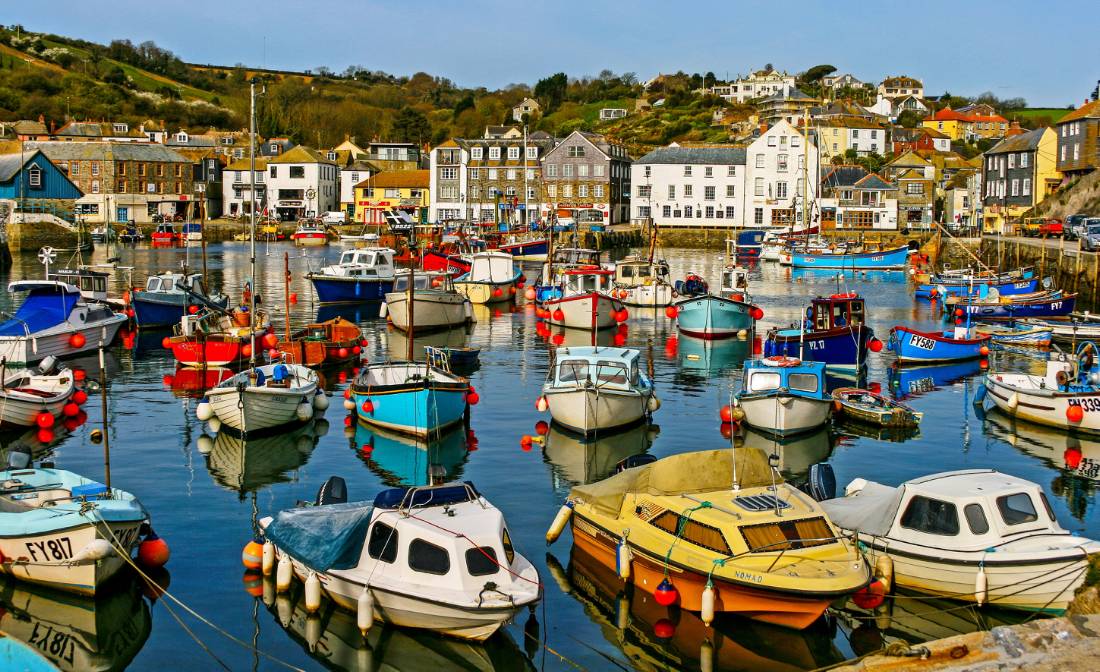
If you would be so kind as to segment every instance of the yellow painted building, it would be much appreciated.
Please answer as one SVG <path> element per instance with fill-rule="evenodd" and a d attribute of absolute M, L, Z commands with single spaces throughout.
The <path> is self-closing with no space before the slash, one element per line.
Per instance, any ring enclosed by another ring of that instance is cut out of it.
<path fill-rule="evenodd" d="M 355 185 L 355 221 L 366 224 L 385 224 L 385 212 L 392 210 L 405 212 L 416 222 L 426 222 L 429 204 L 429 170 L 399 170 L 379 173 Z"/>
<path fill-rule="evenodd" d="M 855 150 L 859 156 L 874 154 L 885 155 L 889 150 L 886 128 L 879 122 L 859 117 L 837 116 L 817 120 L 812 123 L 818 135 L 821 160 L 823 164 L 831 163 L 834 156 L 843 157 L 849 148 Z"/>
<path fill-rule="evenodd" d="M 1025 214 L 1056 191 L 1062 180 L 1062 174 L 1057 168 L 1057 134 L 1052 128 L 1041 128 L 1007 138 L 982 155 L 982 178 L 983 229 L 988 232 L 1011 233 L 1014 225 L 1019 224 Z"/>

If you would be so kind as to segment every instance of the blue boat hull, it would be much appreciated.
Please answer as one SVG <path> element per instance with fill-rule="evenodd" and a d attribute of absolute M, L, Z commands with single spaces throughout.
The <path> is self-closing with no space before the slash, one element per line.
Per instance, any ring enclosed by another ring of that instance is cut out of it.
<path fill-rule="evenodd" d="M 1033 278 L 1016 282 L 992 283 L 979 283 L 972 286 L 968 283 L 953 283 L 925 284 L 919 285 L 915 293 L 915 298 L 931 298 L 931 292 L 936 290 L 938 299 L 946 296 L 978 296 L 983 286 L 996 289 L 1001 296 L 1007 296 L 1035 292 L 1038 286 L 1038 280 Z M 940 292 L 941 287 L 947 292 Z"/>
<path fill-rule="evenodd" d="M 132 303 L 135 321 L 138 327 L 147 328 L 171 327 L 180 324 L 189 304 L 186 295 L 165 294 L 157 295 L 155 300 L 143 297 L 141 292 L 134 292 Z M 220 302 L 210 302 L 224 309 L 227 303 L 227 299 Z"/>
<path fill-rule="evenodd" d="M 350 278 L 346 279 L 326 278 L 311 276 L 310 278 L 318 297 L 319 303 L 356 303 L 378 301 L 383 301 L 386 293 L 392 291 L 393 285 L 393 280 L 368 279 L 360 279 Z"/>
<path fill-rule="evenodd" d="M 791 258 L 793 268 L 854 269 L 903 269 L 907 264 L 910 251 L 907 246 L 891 250 L 879 252 L 851 254 L 817 254 L 794 252 Z"/>
<path fill-rule="evenodd" d="M 920 334 L 902 330 L 894 330 L 888 345 L 902 363 L 927 363 L 968 360 L 982 357 L 981 348 L 988 345 L 988 338 L 960 340 L 953 339 L 937 340 Z"/>
<path fill-rule="evenodd" d="M 532 257 L 545 257 L 548 253 L 548 241 L 545 240 L 509 245 L 501 245 L 499 249 L 512 254 L 515 258 Z"/>
<path fill-rule="evenodd" d="M 1000 320 L 1053 317 L 1064 317 L 1069 315 L 1075 310 L 1076 294 L 1049 300 L 1013 304 L 1009 303 L 992 305 L 980 304 L 956 304 L 956 308 L 961 308 L 975 319 L 982 320 Z"/>
<path fill-rule="evenodd" d="M 753 329 L 754 323 L 751 313 L 753 305 L 712 295 L 705 295 L 686 299 L 676 303 L 678 329 L 685 334 L 704 339 L 723 339 L 737 336 L 738 332 Z"/>
<path fill-rule="evenodd" d="M 356 411 L 361 422 L 397 432 L 419 436 L 428 436 L 461 422 L 467 407 L 466 396 L 467 386 L 462 387 L 426 385 L 422 383 L 414 387 L 410 385 L 408 391 L 368 394 L 359 390 L 353 394 L 356 404 Z M 363 405 L 369 399 L 373 408 L 365 412 Z"/>
<path fill-rule="evenodd" d="M 800 358 L 810 361 L 824 362 L 829 369 L 848 370 L 856 370 L 866 365 L 868 342 L 874 337 L 873 330 L 868 327 L 857 329 L 843 327 L 821 332 L 807 332 L 800 337 L 799 329 L 775 330 L 769 334 L 763 345 L 763 356 L 768 357 L 781 355 Z"/>

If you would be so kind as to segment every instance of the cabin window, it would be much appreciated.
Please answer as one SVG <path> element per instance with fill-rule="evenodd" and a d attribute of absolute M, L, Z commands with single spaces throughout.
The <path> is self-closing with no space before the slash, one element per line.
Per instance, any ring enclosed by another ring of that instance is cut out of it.
<path fill-rule="evenodd" d="M 368 542 L 368 554 L 371 558 L 388 563 L 392 563 L 396 560 L 398 545 L 398 534 L 394 528 L 382 523 L 375 523 L 371 530 Z"/>
<path fill-rule="evenodd" d="M 666 510 L 649 521 L 654 526 L 685 541 L 724 555 L 733 555 L 720 529 L 688 519 L 672 511 Z"/>
<path fill-rule="evenodd" d="M 809 392 L 817 392 L 819 387 L 819 380 L 817 374 L 797 373 L 791 373 L 788 378 L 788 385 L 791 389 Z"/>
<path fill-rule="evenodd" d="M 972 503 L 964 506 L 964 514 L 971 532 L 976 535 L 982 535 L 989 531 L 989 525 L 982 506 L 976 503 Z"/>
<path fill-rule="evenodd" d="M 447 550 L 443 548 L 420 539 L 415 539 L 409 544 L 408 555 L 408 564 L 410 568 L 417 572 L 441 575 L 448 574 L 450 566 L 450 559 Z"/>
<path fill-rule="evenodd" d="M 959 523 L 956 508 L 954 504 L 921 496 L 914 496 L 910 501 L 901 519 L 901 523 L 903 527 L 930 534 L 953 536 L 959 533 Z"/>
<path fill-rule="evenodd" d="M 1037 521 L 1038 515 L 1031 498 L 1027 493 L 1017 493 L 1010 495 L 1002 496 L 997 499 L 997 505 L 1002 518 L 1007 525 L 1015 525 Z"/>
<path fill-rule="evenodd" d="M 507 529 L 504 529 L 502 535 L 502 543 L 506 558 L 509 566 L 514 562 L 515 552 Z"/>
<path fill-rule="evenodd" d="M 468 549 L 465 553 L 465 560 L 468 572 L 472 576 L 485 576 L 497 573 L 499 567 L 495 550 L 491 547 L 479 547 Z"/>
<path fill-rule="evenodd" d="M 781 382 L 781 375 L 777 372 L 762 371 L 760 372 L 751 372 L 747 388 L 749 392 L 763 391 L 775 389 L 779 387 Z"/>
<path fill-rule="evenodd" d="M 339 264 L 349 264 L 353 262 L 354 253 L 350 252 L 345 252 L 341 257 Z"/>
<path fill-rule="evenodd" d="M 148 279 L 147 284 L 147 291 L 157 291 L 160 286 L 160 279 L 155 277 Z"/>
<path fill-rule="evenodd" d="M 623 278 L 632 278 L 634 275 L 634 267 L 630 266 L 624 266 L 620 268 L 620 276 Z"/>
<path fill-rule="evenodd" d="M 609 361 L 599 361 L 597 364 L 597 384 L 625 385 L 628 379 L 627 374 L 627 370 L 624 366 L 617 362 Z"/>
<path fill-rule="evenodd" d="M 1050 521 L 1055 522 L 1056 520 L 1054 513 L 1048 499 L 1045 494 L 1045 492 L 1040 492 L 1040 498 L 1049 517 Z"/>
<path fill-rule="evenodd" d="M 828 544 L 836 540 L 824 518 L 818 517 L 808 519 L 787 521 L 744 526 L 740 528 L 744 540 L 750 552 L 770 552 L 804 548 Z"/>
<path fill-rule="evenodd" d="M 589 363 L 585 360 L 566 360 L 561 363 L 559 367 L 559 382 L 583 382 L 588 380 L 589 376 Z"/>

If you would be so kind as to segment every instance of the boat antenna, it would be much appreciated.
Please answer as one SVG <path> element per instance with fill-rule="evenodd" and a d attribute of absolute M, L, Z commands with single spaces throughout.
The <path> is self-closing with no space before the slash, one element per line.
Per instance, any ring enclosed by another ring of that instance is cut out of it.
<path fill-rule="evenodd" d="M 250 188 L 250 254 L 251 276 L 250 281 L 252 285 L 249 295 L 250 341 L 250 367 L 255 368 L 256 362 L 256 354 L 255 331 L 257 325 L 256 320 L 256 305 L 255 298 L 257 289 L 256 276 L 256 248 L 255 235 L 256 231 L 255 210 L 256 201 L 255 196 L 255 104 L 256 93 L 255 88 L 256 80 L 254 76 L 250 81 L 250 132 L 249 136 Z"/>

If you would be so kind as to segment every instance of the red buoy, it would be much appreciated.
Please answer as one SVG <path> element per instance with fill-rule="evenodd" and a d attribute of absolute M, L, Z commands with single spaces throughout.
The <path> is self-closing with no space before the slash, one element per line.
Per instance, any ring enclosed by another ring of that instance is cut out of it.
<path fill-rule="evenodd" d="M 678 591 L 666 577 L 657 587 L 654 592 L 654 597 L 658 604 L 665 607 L 670 606 L 676 602 L 678 598 Z"/>
<path fill-rule="evenodd" d="M 986 356 L 988 355 L 990 351 L 988 347 L 989 346 L 983 345 L 979 348 L 979 351 L 982 356 Z"/>
<path fill-rule="evenodd" d="M 293 304 L 297 304 L 298 300 L 298 296 L 297 293 L 290 293 L 289 298 L 290 303 Z"/>
<path fill-rule="evenodd" d="M 478 404 L 480 399 L 479 395 L 475 391 L 471 390 L 466 396 L 466 400 L 469 405 L 473 406 Z"/>
<path fill-rule="evenodd" d="M 347 378 L 347 373 L 344 371 L 339 371 L 337 375 L 338 379 L 338 382 L 342 383 L 346 382 Z"/>
<path fill-rule="evenodd" d="M 1082 407 L 1078 405 L 1072 405 L 1067 407 L 1066 416 L 1069 421 L 1073 423 L 1078 423 L 1082 421 L 1084 416 L 1084 412 Z"/>
<path fill-rule="evenodd" d="M 88 397 L 87 393 L 83 389 L 79 390 L 76 390 L 72 398 L 78 405 L 82 405 L 87 401 Z"/>
<path fill-rule="evenodd" d="M 858 591 L 852 595 L 852 601 L 861 608 L 869 610 L 877 607 L 883 603 L 886 593 L 884 584 L 880 580 L 876 579 L 866 587 Z"/>
<path fill-rule="evenodd" d="M 44 428 L 37 430 L 36 439 L 43 444 L 48 444 L 53 442 L 55 436 L 52 430 L 53 429 Z"/>
<path fill-rule="evenodd" d="M 961 308 L 957 308 L 954 312 L 955 316 L 960 317 L 964 314 L 962 309 Z"/>
<path fill-rule="evenodd" d="M 267 348 L 274 348 L 278 343 L 278 338 L 272 333 L 268 333 L 263 336 L 262 341 L 263 345 Z"/>
<path fill-rule="evenodd" d="M 45 411 L 40 411 L 35 417 L 35 423 L 39 428 L 46 429 L 53 427 L 55 423 L 55 419 L 53 415 Z"/>
<path fill-rule="evenodd" d="M 754 306 L 751 311 L 751 315 L 754 320 L 761 320 L 764 316 L 764 311 L 760 308 Z"/>
<path fill-rule="evenodd" d="M 200 308 L 196 305 L 190 305 L 188 308 L 188 312 L 193 315 L 197 313 L 199 309 Z"/>
<path fill-rule="evenodd" d="M 78 332 L 72 334 L 69 339 L 69 345 L 74 348 L 82 348 L 86 343 L 86 339 L 84 335 Z"/>
<path fill-rule="evenodd" d="M 562 345 L 565 339 L 563 333 L 554 334 L 553 339 L 552 339 L 555 345 Z"/>
<path fill-rule="evenodd" d="M 352 347 L 352 354 L 357 355 L 361 354 L 361 347 L 357 345 Z"/>
<path fill-rule="evenodd" d="M 675 635 L 676 629 L 675 624 L 667 618 L 660 618 L 653 626 L 655 636 L 661 639 L 670 639 Z"/>
<path fill-rule="evenodd" d="M 868 348 L 873 352 L 877 353 L 881 351 L 883 347 L 882 341 L 876 338 L 872 338 L 868 344 Z"/>
<path fill-rule="evenodd" d="M 246 358 L 250 358 L 252 354 L 252 349 L 250 344 L 246 344 L 241 347 L 240 352 L 242 357 Z"/>
<path fill-rule="evenodd" d="M 165 336 L 162 340 L 162 347 L 166 349 L 170 349 L 172 347 L 171 338 L 167 336 Z"/>
<path fill-rule="evenodd" d="M 733 423 L 733 416 L 732 407 L 729 405 L 725 405 L 720 408 L 720 419 L 722 423 Z"/>
<path fill-rule="evenodd" d="M 666 307 L 665 312 L 667 318 L 672 319 L 676 319 L 678 314 L 678 310 L 676 306 L 671 305 Z"/>
<path fill-rule="evenodd" d="M 503 295 L 503 291 L 501 288 L 497 287 L 498 288 L 494 288 L 493 293 L 492 291 L 494 297 L 499 297 Z"/>
<path fill-rule="evenodd" d="M 342 347 L 340 348 L 339 348 L 337 353 L 339 357 L 343 359 L 348 357 L 349 353 L 348 349 L 346 347 Z"/>
<path fill-rule="evenodd" d="M 365 338 L 360 341 L 360 345 L 363 349 L 364 348 L 368 347 L 368 342 Z"/>
<path fill-rule="evenodd" d="M 83 369 L 79 368 L 73 368 L 73 374 L 74 380 L 80 382 L 86 380 L 86 373 Z M 77 403 L 83 403 L 82 401 Z"/>
<path fill-rule="evenodd" d="M 163 539 L 156 535 L 151 529 L 149 533 L 139 546 L 138 551 L 138 561 L 144 566 L 148 568 L 156 568 L 163 567 L 168 561 L 170 557 L 170 550 L 167 544 Z M 262 545 L 259 545 L 260 559 L 262 564 Z M 260 568 L 258 563 L 255 568 Z"/>
<path fill-rule="evenodd" d="M 79 414 L 80 410 L 79 406 L 74 402 L 69 402 L 64 405 L 62 410 L 64 417 L 74 417 Z"/>
<path fill-rule="evenodd" d="M 541 420 L 536 423 L 535 428 L 536 433 L 540 435 L 546 435 L 549 430 L 549 425 L 545 420 Z"/>
<path fill-rule="evenodd" d="M 370 414 L 374 412 L 374 405 L 372 401 L 368 399 L 368 400 L 364 401 L 361 406 L 362 412 Z"/>
<path fill-rule="evenodd" d="M 553 311 L 552 316 L 555 321 L 562 321 L 564 317 L 563 311 L 560 308 Z"/>
<path fill-rule="evenodd" d="M 345 400 L 346 399 L 350 399 L 352 394 L 352 392 L 350 388 L 346 388 L 343 394 Z"/>

